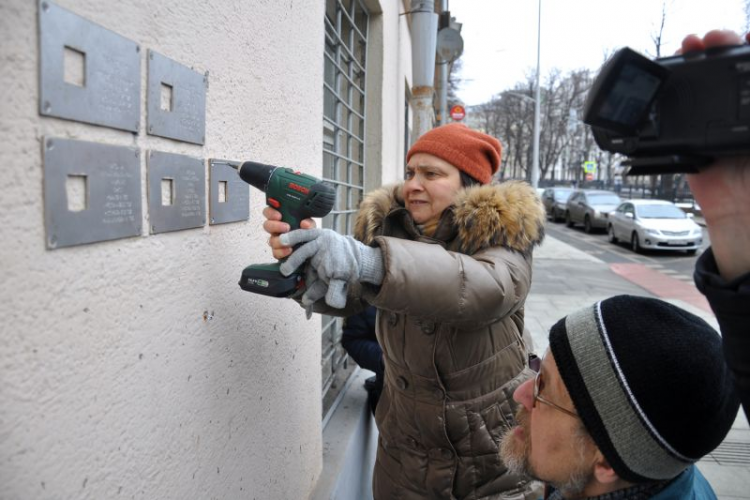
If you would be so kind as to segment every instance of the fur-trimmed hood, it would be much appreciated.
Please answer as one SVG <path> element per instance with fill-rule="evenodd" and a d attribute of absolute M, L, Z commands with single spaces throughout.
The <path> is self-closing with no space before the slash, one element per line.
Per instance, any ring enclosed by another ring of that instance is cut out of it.
<path fill-rule="evenodd" d="M 496 246 L 501 246 L 524 253 L 530 252 L 534 246 L 540 244 L 544 237 L 545 212 L 540 199 L 532 187 L 523 181 L 509 181 L 498 184 L 475 186 L 463 189 L 458 193 L 453 210 L 453 219 L 457 229 L 459 244 L 462 252 L 472 254 L 481 249 Z M 404 209 L 404 201 L 402 195 L 402 183 L 379 188 L 366 195 L 361 203 L 354 230 L 354 237 L 367 244 L 371 244 L 376 236 L 381 235 L 384 221 L 393 210 Z"/>

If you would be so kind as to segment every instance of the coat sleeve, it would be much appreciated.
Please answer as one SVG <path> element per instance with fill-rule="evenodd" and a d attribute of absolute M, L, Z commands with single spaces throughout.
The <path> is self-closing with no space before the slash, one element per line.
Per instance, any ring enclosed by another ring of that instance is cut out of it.
<path fill-rule="evenodd" d="M 375 240 L 383 252 L 385 272 L 384 280 L 378 291 L 367 300 L 378 308 L 463 327 L 477 327 L 497 321 L 511 314 L 522 307 L 529 291 L 531 280 L 531 257 L 502 247 L 492 247 L 478 252 L 472 256 L 449 251 L 438 245 L 388 237 L 379 237 Z"/>
<path fill-rule="evenodd" d="M 735 385 L 746 415 L 750 418 L 750 272 L 727 283 L 720 275 L 713 253 L 710 249 L 703 253 L 696 263 L 696 268 L 694 276 L 697 288 L 706 296 L 719 324 L 722 336 L 724 352 L 727 363 L 734 375 Z"/>

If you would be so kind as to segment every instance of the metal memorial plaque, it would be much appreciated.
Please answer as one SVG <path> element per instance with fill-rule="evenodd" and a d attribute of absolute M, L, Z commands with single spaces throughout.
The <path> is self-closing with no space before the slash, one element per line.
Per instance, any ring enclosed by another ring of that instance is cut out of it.
<path fill-rule="evenodd" d="M 135 148 L 56 138 L 45 138 L 43 143 L 45 220 L 47 247 L 51 249 L 141 235 L 142 225 L 141 186 L 139 151 Z M 69 191 L 70 180 L 80 181 L 79 199 L 80 205 L 71 208 L 72 200 Z"/>
<path fill-rule="evenodd" d="M 137 43 L 87 20 L 47 0 L 40 0 L 39 5 L 40 76 L 40 114 L 136 132 L 140 122 L 140 47 Z M 68 53 L 78 56 L 78 79 L 72 82 L 67 80 Z"/>
<path fill-rule="evenodd" d="M 209 161 L 210 182 L 209 186 L 210 224 L 217 224 L 240 221 L 249 219 L 249 185 L 240 178 L 236 169 L 230 166 L 229 161 L 213 159 Z"/>
<path fill-rule="evenodd" d="M 154 151 L 150 151 L 148 157 L 148 202 L 151 226 L 149 231 L 153 234 L 200 227 L 205 224 L 206 211 L 205 202 L 205 183 L 206 179 L 204 163 L 202 159 L 176 154 Z"/>
<path fill-rule="evenodd" d="M 148 54 L 147 124 L 147 130 L 149 134 L 201 145 L 205 144 L 206 98 L 207 76 L 206 76 L 149 49 Z"/>

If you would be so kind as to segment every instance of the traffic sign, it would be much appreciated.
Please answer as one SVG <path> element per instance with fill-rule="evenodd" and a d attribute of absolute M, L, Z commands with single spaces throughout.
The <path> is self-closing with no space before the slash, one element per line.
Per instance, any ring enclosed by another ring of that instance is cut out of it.
<path fill-rule="evenodd" d="M 450 110 L 450 114 L 451 118 L 455 121 L 460 121 L 465 117 L 466 113 L 464 107 L 460 105 L 453 105 Z"/>
<path fill-rule="evenodd" d="M 437 62 L 440 64 L 452 63 L 462 54 L 464 43 L 459 31 L 449 27 L 440 30 L 437 35 L 436 51 L 437 53 Z"/>
<path fill-rule="evenodd" d="M 582 167 L 585 173 L 592 174 L 596 173 L 597 167 L 597 163 L 594 161 L 587 161 L 583 162 Z"/>

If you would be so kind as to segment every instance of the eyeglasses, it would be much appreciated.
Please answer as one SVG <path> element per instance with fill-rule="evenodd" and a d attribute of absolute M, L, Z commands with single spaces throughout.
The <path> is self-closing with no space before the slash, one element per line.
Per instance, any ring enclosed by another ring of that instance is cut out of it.
<path fill-rule="evenodd" d="M 532 407 L 536 408 L 536 402 L 539 401 L 567 414 L 576 418 L 580 417 L 574 412 L 570 410 L 564 408 L 544 398 L 540 394 L 544 386 L 544 382 L 541 367 L 544 360 L 544 356 L 540 365 L 539 370 L 536 374 L 534 385 L 534 389 L 533 396 L 534 398 Z"/>

